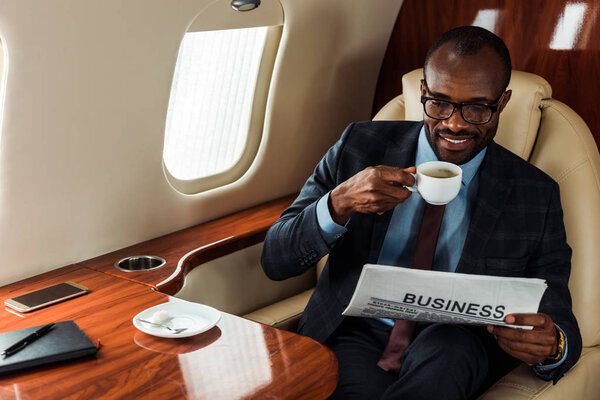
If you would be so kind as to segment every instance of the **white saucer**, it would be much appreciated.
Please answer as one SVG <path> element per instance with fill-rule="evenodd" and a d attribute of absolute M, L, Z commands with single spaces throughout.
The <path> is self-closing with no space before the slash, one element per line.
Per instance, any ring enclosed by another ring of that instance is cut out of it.
<path fill-rule="evenodd" d="M 192 336 L 207 331 L 216 325 L 221 317 L 221 312 L 211 307 L 202 304 L 180 301 L 161 304 L 147 309 L 137 314 L 132 321 L 134 326 L 141 331 L 151 335 L 166 338 L 180 338 Z M 142 322 L 139 318 L 152 321 L 152 317 L 156 312 L 161 310 L 168 311 L 170 319 L 164 324 L 173 329 L 182 328 L 188 329 L 178 334 L 177 334 L 165 328 Z"/>

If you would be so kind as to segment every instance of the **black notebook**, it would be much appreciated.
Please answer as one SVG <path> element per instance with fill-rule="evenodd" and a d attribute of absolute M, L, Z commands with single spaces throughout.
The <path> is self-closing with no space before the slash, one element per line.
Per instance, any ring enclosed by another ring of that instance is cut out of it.
<path fill-rule="evenodd" d="M 16 353 L 7 357 L 0 357 L 0 374 L 5 374 L 29 368 L 92 355 L 97 354 L 97 348 L 92 342 L 74 321 L 66 321 L 62 322 L 57 322 L 53 328 L 46 334 L 28 345 Z M 15 331 L 0 333 L 0 351 L 2 351 L 41 327 L 42 326 L 38 326 Z"/>

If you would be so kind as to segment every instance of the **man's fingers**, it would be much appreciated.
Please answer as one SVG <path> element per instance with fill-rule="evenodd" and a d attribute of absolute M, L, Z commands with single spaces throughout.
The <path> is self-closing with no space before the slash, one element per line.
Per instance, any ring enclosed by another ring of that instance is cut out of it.
<path fill-rule="evenodd" d="M 529 354 L 536 357 L 546 358 L 551 355 L 552 346 L 547 345 L 543 345 L 531 343 L 516 342 L 512 341 L 502 338 L 498 338 L 497 341 L 500 347 L 507 349 L 510 349 L 511 352 L 517 352 L 522 353 Z"/>
<path fill-rule="evenodd" d="M 529 343 L 533 343 L 545 345 L 553 345 L 555 341 L 555 335 L 553 331 L 549 331 L 543 333 L 538 330 L 529 330 L 499 326 L 494 326 L 491 332 L 494 335 L 499 338 L 503 338 L 508 340 Z"/>
<path fill-rule="evenodd" d="M 545 359 L 525 352 L 517 351 L 511 349 L 507 347 L 505 343 L 498 342 L 499 347 L 508 354 L 513 357 L 525 362 L 530 366 L 535 365 L 539 363 Z"/>
<path fill-rule="evenodd" d="M 384 166 L 378 166 L 371 169 L 370 172 L 383 181 L 390 183 L 388 184 L 396 183 L 408 186 L 414 186 L 415 180 L 411 173 L 416 173 L 416 168 L 412 167 L 404 169 L 398 167 Z"/>
<path fill-rule="evenodd" d="M 364 187 L 365 192 L 357 198 L 363 203 L 360 205 L 368 207 L 375 207 L 367 211 L 372 212 L 376 212 L 381 211 L 376 208 L 382 205 L 392 204 L 392 208 L 396 206 L 399 203 L 407 199 L 412 193 L 411 191 L 402 186 L 397 186 L 387 182 L 379 181 L 369 183 Z"/>
<path fill-rule="evenodd" d="M 407 199 L 413 193 L 405 187 L 388 184 L 382 187 L 379 193 L 388 197 L 396 201 L 396 204 Z"/>
<path fill-rule="evenodd" d="M 380 215 L 392 209 L 399 203 L 405 200 L 409 195 L 410 197 L 410 192 L 405 189 L 402 189 L 407 191 L 409 193 L 407 194 L 402 193 L 391 195 L 384 193 L 373 194 L 371 198 L 368 201 L 361 205 L 356 207 L 359 212 L 367 214 L 368 213 L 376 213 Z"/>
<path fill-rule="evenodd" d="M 552 325 L 552 321 L 547 315 L 540 313 L 534 314 L 510 314 L 505 317 L 505 322 L 512 325 L 530 326 L 537 327 L 541 327 L 548 326 Z"/>
<path fill-rule="evenodd" d="M 370 188 L 369 191 L 364 193 L 355 200 L 355 206 L 360 207 L 378 207 L 390 204 L 394 206 L 403 201 L 411 195 L 411 192 L 405 188 L 401 187 L 396 187 L 389 185 L 377 188 Z M 374 212 L 374 209 L 368 211 Z"/>

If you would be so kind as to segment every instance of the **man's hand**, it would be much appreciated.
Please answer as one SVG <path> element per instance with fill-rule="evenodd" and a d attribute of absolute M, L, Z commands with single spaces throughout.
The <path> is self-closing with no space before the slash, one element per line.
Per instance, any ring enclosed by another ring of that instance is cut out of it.
<path fill-rule="evenodd" d="M 412 167 L 404 169 L 388 166 L 377 166 L 366 168 L 338 186 L 330 193 L 329 209 L 333 220 L 340 225 L 344 225 L 354 212 L 367 213 L 376 213 L 381 214 L 393 208 L 411 195 L 411 191 L 397 184 L 409 186 L 414 185 L 414 177 L 409 173 L 416 173 L 416 168 Z"/>
<path fill-rule="evenodd" d="M 556 328 L 552 320 L 547 314 L 541 313 L 535 314 L 510 314 L 505 317 L 504 321 L 509 324 L 514 325 L 533 326 L 533 330 L 528 330 L 499 326 L 488 325 L 487 330 L 494 335 L 500 348 L 513 357 L 522 360 L 530 366 L 536 365 L 550 357 L 557 352 L 557 341 Z"/>

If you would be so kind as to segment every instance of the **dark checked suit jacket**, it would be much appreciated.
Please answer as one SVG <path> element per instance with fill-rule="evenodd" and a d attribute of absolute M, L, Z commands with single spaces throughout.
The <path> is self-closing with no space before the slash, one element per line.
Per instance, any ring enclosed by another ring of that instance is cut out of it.
<path fill-rule="evenodd" d="M 282 280 L 302 273 L 329 252 L 328 262 L 299 323 L 299 332 L 323 343 L 344 318 L 341 314 L 351 298 L 364 263 L 376 263 L 392 214 L 392 210 L 380 216 L 373 214 L 354 214 L 349 221 L 346 233 L 330 247 L 319 231 L 316 213 L 316 203 L 323 195 L 368 166 L 381 165 L 407 167 L 415 165 L 417 138 L 423 122 L 399 121 L 374 121 L 354 123 L 347 127 L 339 141 L 327 152 L 303 187 L 298 197 L 267 233 L 262 256 L 263 269 L 271 279 Z M 541 171 L 492 141 L 480 168 L 479 188 L 462 254 L 456 271 L 463 273 L 518 277 L 533 277 L 545 279 L 548 287 L 542 299 L 539 311 L 549 314 L 555 323 L 563 329 L 568 339 L 568 356 L 563 364 L 541 378 L 557 380 L 578 360 L 581 350 L 581 338 L 576 320 L 571 310 L 571 299 L 567 285 L 570 273 L 571 250 L 566 241 L 558 184 Z"/>

